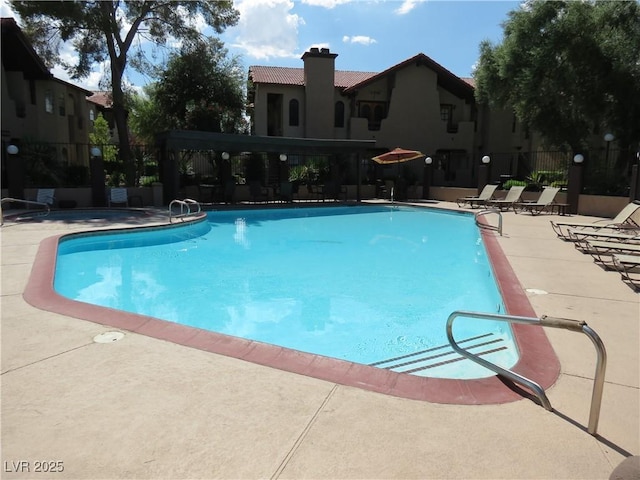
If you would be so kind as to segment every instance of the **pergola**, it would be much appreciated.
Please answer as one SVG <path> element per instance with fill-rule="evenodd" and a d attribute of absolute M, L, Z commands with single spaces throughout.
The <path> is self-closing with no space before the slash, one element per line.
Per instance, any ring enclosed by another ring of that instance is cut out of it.
<path fill-rule="evenodd" d="M 175 153 L 181 150 L 210 150 L 218 152 L 255 152 L 308 155 L 313 154 L 340 154 L 354 160 L 359 160 L 363 154 L 375 148 L 375 140 L 358 140 L 324 139 L 242 135 L 194 131 L 172 130 L 156 135 L 156 144 L 160 152 L 160 167 L 163 174 L 164 191 L 165 201 L 170 201 L 176 197 L 180 188 L 177 159 Z M 361 162 L 357 161 L 357 201 L 361 198 L 360 190 L 361 184 L 360 176 Z"/>

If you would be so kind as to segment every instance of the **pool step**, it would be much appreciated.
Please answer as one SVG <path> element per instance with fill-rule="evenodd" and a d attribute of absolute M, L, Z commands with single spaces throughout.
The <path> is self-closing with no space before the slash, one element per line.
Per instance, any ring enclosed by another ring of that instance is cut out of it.
<path fill-rule="evenodd" d="M 390 370 L 401 373 L 414 373 L 449 364 L 467 359 L 454 352 L 450 345 L 447 344 L 420 351 L 372 363 L 368 365 Z M 486 355 L 508 349 L 504 344 L 504 339 L 492 333 L 488 333 L 459 341 L 458 344 L 463 345 L 465 349 L 479 356 Z"/>

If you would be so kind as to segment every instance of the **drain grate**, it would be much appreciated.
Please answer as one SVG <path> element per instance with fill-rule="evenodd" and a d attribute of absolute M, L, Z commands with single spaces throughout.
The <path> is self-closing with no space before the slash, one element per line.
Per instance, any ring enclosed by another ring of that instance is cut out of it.
<path fill-rule="evenodd" d="M 93 340 L 96 343 L 112 343 L 120 340 L 125 337 L 124 333 L 115 331 L 109 332 L 104 332 L 94 337 Z"/>

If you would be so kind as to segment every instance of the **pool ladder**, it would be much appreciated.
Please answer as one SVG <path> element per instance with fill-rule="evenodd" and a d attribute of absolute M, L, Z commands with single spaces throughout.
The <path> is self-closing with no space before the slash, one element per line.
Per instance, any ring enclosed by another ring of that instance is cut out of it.
<path fill-rule="evenodd" d="M 502 215 L 500 209 L 485 209 L 480 211 L 475 214 L 475 222 L 478 227 L 484 229 L 496 231 L 502 236 Z M 481 215 L 484 219 L 484 215 L 489 214 L 498 214 L 498 225 L 493 225 L 485 222 L 481 222 L 480 219 Z"/>
<path fill-rule="evenodd" d="M 200 203 L 195 200 L 187 198 L 183 200 L 175 199 L 170 202 L 169 207 L 169 220 L 172 224 L 173 219 L 179 219 L 183 221 L 188 217 L 201 213 L 201 207 Z M 177 213 L 174 213 L 174 207 L 179 205 L 179 209 Z M 196 209 L 192 211 L 192 207 Z"/>
<path fill-rule="evenodd" d="M 29 205 L 34 205 L 41 206 L 45 207 L 45 211 L 42 215 L 48 215 L 50 212 L 50 208 L 49 204 L 43 202 L 31 201 L 20 199 L 7 197 L 0 200 L 0 225 L 4 225 L 4 220 L 2 208 L 2 204 L 12 202 L 17 202 Z"/>
<path fill-rule="evenodd" d="M 597 358 L 588 427 L 588 432 L 592 435 L 596 436 L 603 391 L 607 357 L 604 345 L 600 338 L 584 321 L 544 316 L 538 318 L 465 311 L 455 311 L 449 315 L 446 325 L 447 339 L 455 352 L 512 381 L 528 388 L 538 397 L 543 407 L 550 411 L 554 411 L 541 385 L 523 376 L 494 364 L 485 359 L 462 348 L 453 337 L 453 324 L 456 318 L 461 317 L 520 324 L 537 325 L 545 327 L 559 328 L 586 334 L 594 345 L 597 353 Z"/>

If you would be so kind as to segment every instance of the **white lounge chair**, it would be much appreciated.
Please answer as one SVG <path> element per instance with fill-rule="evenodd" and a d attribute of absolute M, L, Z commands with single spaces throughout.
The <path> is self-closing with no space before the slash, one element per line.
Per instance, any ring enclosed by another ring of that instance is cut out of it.
<path fill-rule="evenodd" d="M 536 201 L 524 202 L 516 202 L 513 206 L 515 213 L 522 212 L 529 212 L 533 215 L 540 213 L 553 205 L 556 196 L 561 189 L 558 187 L 545 187 Z"/>
<path fill-rule="evenodd" d="M 36 199 L 35 201 L 41 203 L 46 204 L 52 207 L 55 201 L 55 188 L 42 188 L 37 190 Z"/>
<path fill-rule="evenodd" d="M 124 204 L 125 206 L 129 206 L 128 192 L 126 187 L 115 187 L 110 189 L 108 197 L 108 205 L 111 206 L 114 204 Z"/>
<path fill-rule="evenodd" d="M 470 196 L 458 198 L 456 201 L 459 207 L 463 207 L 464 205 L 468 205 L 472 208 L 476 208 L 478 206 L 484 205 L 488 200 L 492 199 L 496 189 L 498 185 L 486 184 L 478 196 Z"/>
<path fill-rule="evenodd" d="M 490 207 L 496 207 L 502 210 L 507 210 L 520 200 L 520 199 L 525 187 L 523 186 L 512 186 L 508 191 L 505 198 L 496 200 L 490 200 L 486 202 L 486 205 Z"/>
<path fill-rule="evenodd" d="M 636 256 L 640 255 L 640 244 L 636 243 L 628 243 L 597 241 L 591 241 L 586 240 L 576 242 L 576 248 L 584 252 L 589 254 L 593 257 L 595 262 L 608 269 L 615 268 L 612 257 L 615 255 L 632 255 Z"/>
<path fill-rule="evenodd" d="M 558 237 L 567 240 L 574 240 L 569 235 L 568 230 L 582 230 L 586 229 L 590 231 L 603 229 L 618 230 L 640 229 L 640 203 L 632 202 L 624 207 L 613 219 L 604 219 L 599 221 L 593 222 L 551 221 L 551 225 Z"/>
<path fill-rule="evenodd" d="M 636 255 L 620 254 L 614 254 L 612 257 L 613 266 L 620 272 L 622 280 L 634 287 L 636 290 L 640 290 L 640 256 Z"/>

